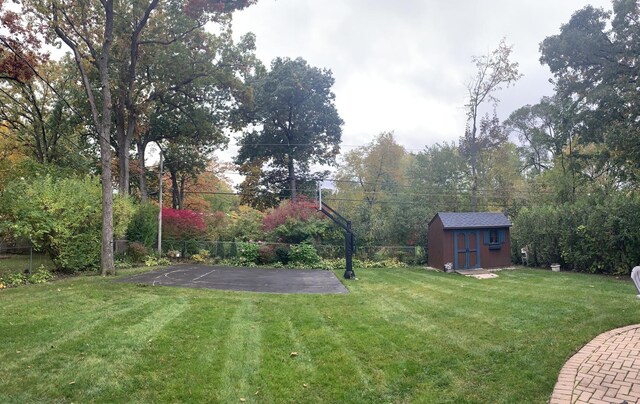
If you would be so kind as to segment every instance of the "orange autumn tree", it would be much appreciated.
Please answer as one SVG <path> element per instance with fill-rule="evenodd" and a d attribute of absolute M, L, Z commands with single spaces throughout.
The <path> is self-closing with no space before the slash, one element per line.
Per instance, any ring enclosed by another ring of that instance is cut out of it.
<path fill-rule="evenodd" d="M 204 213 L 209 212 L 228 212 L 237 206 L 238 202 L 231 185 L 227 179 L 220 175 L 213 172 L 208 171 L 201 174 L 196 178 L 185 185 L 185 189 L 184 208 Z"/>
<path fill-rule="evenodd" d="M 6 186 L 8 182 L 15 178 L 20 176 L 20 172 L 16 168 L 20 166 L 20 163 L 28 158 L 23 146 L 13 137 L 7 129 L 0 124 L 0 192 Z"/>

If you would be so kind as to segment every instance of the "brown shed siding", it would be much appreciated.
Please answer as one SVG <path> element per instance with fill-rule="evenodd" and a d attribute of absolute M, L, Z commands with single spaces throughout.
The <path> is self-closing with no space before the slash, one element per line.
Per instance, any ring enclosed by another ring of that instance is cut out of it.
<path fill-rule="evenodd" d="M 429 224 L 428 233 L 428 265 L 434 268 L 443 269 L 446 262 L 456 263 L 456 253 L 454 248 L 455 242 L 454 240 L 456 232 L 470 232 L 479 234 L 479 238 L 477 242 L 480 260 L 479 267 L 484 268 L 497 268 L 511 266 L 511 255 L 510 232 L 509 227 L 477 228 L 479 227 L 463 228 L 445 229 L 444 224 L 440 217 L 436 215 Z M 485 233 L 491 230 L 496 230 L 504 232 L 504 239 L 499 248 L 493 249 L 487 244 L 485 244 Z M 465 264 L 458 263 L 458 268 Z M 471 260 L 475 263 L 474 259 Z"/>
<path fill-rule="evenodd" d="M 429 224 L 428 231 L 428 265 L 433 268 L 444 269 L 444 258 L 445 254 L 443 248 L 446 243 L 443 236 L 444 231 L 443 228 L 443 224 L 439 217 L 437 217 Z"/>
<path fill-rule="evenodd" d="M 509 227 L 500 230 L 505 230 L 505 240 L 499 250 L 492 250 L 481 241 L 480 258 L 480 266 L 483 268 L 503 268 L 511 265 L 511 240 L 509 236 Z M 488 229 L 483 229 L 482 232 L 483 233 Z"/>
<path fill-rule="evenodd" d="M 489 247 L 484 244 L 481 235 L 481 253 L 480 255 L 482 268 L 503 268 L 511 265 L 511 256 L 510 233 L 509 228 L 500 229 L 506 231 L 505 240 L 500 249 L 495 250 L 489 249 Z M 482 229 L 482 233 L 487 230 Z"/>

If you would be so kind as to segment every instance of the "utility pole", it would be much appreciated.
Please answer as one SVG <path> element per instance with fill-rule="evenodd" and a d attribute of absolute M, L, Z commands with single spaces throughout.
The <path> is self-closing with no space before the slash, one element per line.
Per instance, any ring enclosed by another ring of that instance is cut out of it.
<path fill-rule="evenodd" d="M 159 258 L 162 254 L 162 221 L 163 193 L 162 189 L 163 181 L 163 155 L 162 150 L 159 144 L 158 144 L 160 151 L 160 161 L 159 168 L 160 166 L 159 175 L 159 202 L 158 225 L 158 245 L 157 249 Z"/>

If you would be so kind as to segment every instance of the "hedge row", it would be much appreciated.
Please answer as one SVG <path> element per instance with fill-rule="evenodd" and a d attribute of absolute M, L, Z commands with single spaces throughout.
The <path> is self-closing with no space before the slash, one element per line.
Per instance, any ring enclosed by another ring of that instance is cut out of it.
<path fill-rule="evenodd" d="M 529 255 L 529 264 L 535 266 L 548 266 L 552 263 L 559 263 L 565 268 L 583 272 L 610 274 L 629 274 L 632 268 L 640 264 L 640 199 L 637 195 L 618 193 L 604 197 L 588 197 L 577 203 L 551 206 L 539 206 L 523 209 L 514 221 L 512 239 L 514 259 L 519 260 L 521 248 L 527 248 Z"/>

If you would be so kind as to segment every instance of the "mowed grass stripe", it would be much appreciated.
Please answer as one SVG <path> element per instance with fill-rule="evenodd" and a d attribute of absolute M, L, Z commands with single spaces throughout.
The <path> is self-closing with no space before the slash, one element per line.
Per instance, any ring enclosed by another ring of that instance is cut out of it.
<path fill-rule="evenodd" d="M 80 351 L 75 362 L 64 362 L 65 356 L 59 355 L 60 364 L 59 371 L 61 376 L 60 383 L 61 391 L 74 399 L 83 402 L 109 396 L 121 389 L 122 381 L 131 374 L 131 369 L 140 358 L 147 355 L 156 337 L 162 333 L 165 326 L 184 312 L 187 303 L 182 299 L 173 299 L 162 301 L 151 301 L 114 319 L 110 324 L 102 324 L 94 329 L 92 334 L 67 349 L 69 351 Z M 112 361 L 112 357 L 118 357 L 119 361 Z"/>
<path fill-rule="evenodd" d="M 219 397 L 222 402 L 236 402 L 243 398 L 253 396 L 254 392 L 258 390 L 259 375 L 261 370 L 262 350 L 261 344 L 262 326 L 257 302 L 249 298 L 241 301 L 234 315 L 231 320 L 223 350 L 224 364 L 217 387 L 219 393 Z"/>
<path fill-rule="evenodd" d="M 298 305 L 298 299 L 285 296 L 280 296 L 276 298 L 266 298 L 260 301 L 262 319 L 272 319 L 264 322 L 263 333 L 263 373 L 255 392 L 248 400 L 263 403 L 288 402 L 303 402 L 313 396 L 313 386 L 310 391 L 308 387 L 314 385 L 313 381 L 317 371 L 316 366 L 317 355 L 309 347 L 309 341 L 305 331 L 309 326 L 313 327 L 308 316 L 308 305 Z M 297 310 L 292 314 L 291 306 L 298 306 Z"/>
<path fill-rule="evenodd" d="M 0 337 L 9 342 L 0 346 L 0 354 L 12 364 L 0 367 L 0 402 L 240 402 L 327 402 L 547 402 L 562 363 L 583 344 L 604 330 L 640 322 L 640 308 L 631 283 L 603 277 L 532 270 L 500 272 L 497 279 L 479 280 L 418 269 L 374 269 L 357 271 L 360 281 L 344 281 L 351 293 L 343 295 L 280 295 L 117 284 L 108 279 L 89 277 L 67 280 L 40 287 L 0 291 L 0 302 L 10 299 L 10 308 L 2 305 L 0 313 L 9 317 L 17 329 L 0 322 Z M 47 365 L 28 368 L 13 365 L 17 345 Z M 51 338 L 60 339 L 52 350 L 48 344 Z"/>
<path fill-rule="evenodd" d="M 181 314 L 166 325 L 161 333 L 156 336 L 143 355 L 138 358 L 129 371 L 129 377 L 125 379 L 120 390 L 112 392 L 111 402 L 220 402 L 220 380 L 226 359 L 225 344 L 229 341 L 231 320 L 238 308 L 240 300 L 234 299 L 226 299 L 219 296 L 211 297 L 212 292 L 166 287 L 158 287 L 170 296 L 178 295 L 189 297 L 189 304 Z"/>
<path fill-rule="evenodd" d="M 22 366 L 22 362 L 34 361 L 38 356 L 50 354 L 51 350 L 75 339 L 81 338 L 95 328 L 105 324 L 111 325 L 113 320 L 157 299 L 153 296 L 139 298 L 132 302 L 127 299 L 115 299 L 111 301 L 101 303 L 99 310 L 86 304 L 75 305 L 68 303 L 76 298 L 72 296 L 82 293 L 77 291 L 59 291 L 50 289 L 44 293 L 54 294 L 55 300 L 46 299 L 33 302 L 24 301 L 23 304 L 29 305 L 29 310 L 41 313 L 34 319 L 19 312 L 3 311 L 3 317 L 4 321 L 0 322 L 0 333 L 4 346 L 9 349 L 0 351 L 0 358 L 5 365 L 3 369 L 11 370 L 11 366 Z"/>
<path fill-rule="evenodd" d="M 98 317 L 86 315 L 83 325 L 55 340 L 40 341 L 39 348 L 27 349 L 28 360 L 19 362 L 20 368 L 8 368 L 8 372 L 25 373 L 20 383 L 32 383 L 38 387 L 33 389 L 31 399 L 39 401 L 47 397 L 54 397 L 58 400 L 66 400 L 72 397 L 82 401 L 102 396 L 108 394 L 109 390 L 117 390 L 122 376 L 127 374 L 126 366 L 136 361 L 136 357 L 144 353 L 147 341 L 160 330 L 166 322 L 180 314 L 183 304 L 176 302 L 159 303 L 159 296 L 143 295 L 141 299 L 131 302 L 130 307 L 114 311 L 106 304 L 104 310 L 96 310 L 102 315 Z M 31 378 L 37 377 L 38 373 L 47 375 L 47 383 L 39 383 Z"/>

